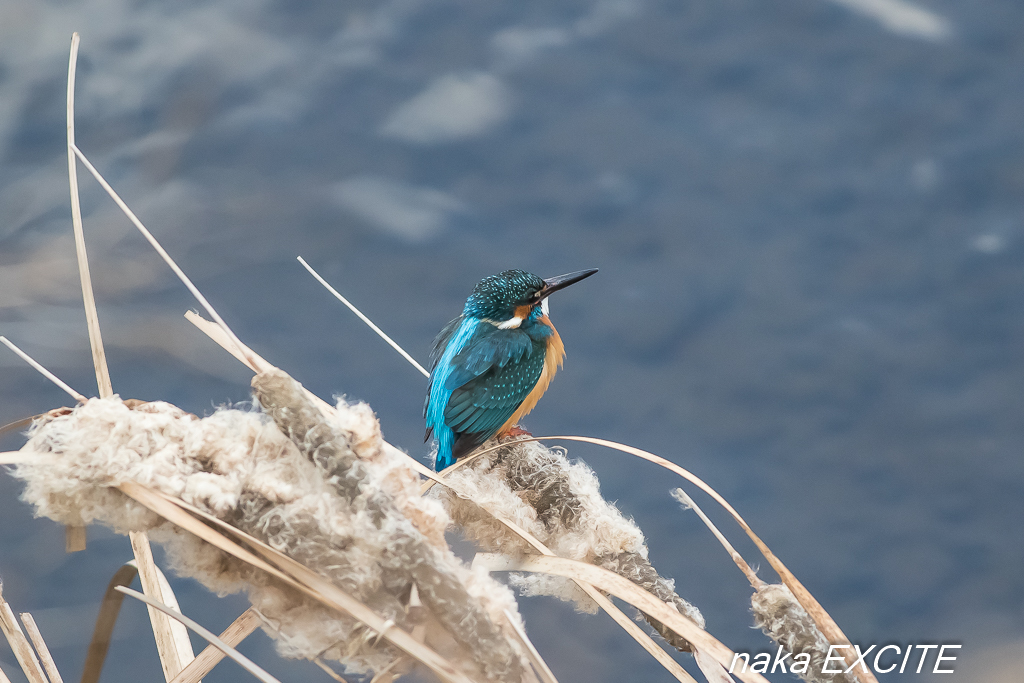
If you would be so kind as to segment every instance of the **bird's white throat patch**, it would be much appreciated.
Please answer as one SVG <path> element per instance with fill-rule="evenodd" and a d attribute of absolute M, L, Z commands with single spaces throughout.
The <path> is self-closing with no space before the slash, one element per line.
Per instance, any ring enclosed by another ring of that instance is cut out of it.
<path fill-rule="evenodd" d="M 484 319 L 484 320 L 500 329 L 517 329 L 524 322 L 525 318 L 520 316 L 515 316 L 502 322 L 497 321 L 490 319 Z M 543 315 L 547 316 L 549 311 L 548 299 L 544 298 L 540 304 Z"/>

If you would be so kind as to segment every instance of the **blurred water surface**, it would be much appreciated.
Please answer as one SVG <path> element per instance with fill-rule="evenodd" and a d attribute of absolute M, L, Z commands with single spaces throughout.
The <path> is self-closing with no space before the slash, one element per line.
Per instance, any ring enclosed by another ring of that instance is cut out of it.
<path fill-rule="evenodd" d="M 566 367 L 527 425 L 535 434 L 578 433 L 624 441 L 659 453 L 697 472 L 730 499 L 858 643 L 962 642 L 965 660 L 1024 639 L 1024 459 L 1024 269 L 1024 6 L 1003 0 L 781 0 L 777 2 L 637 0 L 467 0 L 142 2 L 5 0 L 0 15 L 0 330 L 83 393 L 94 387 L 70 228 L 63 123 L 67 51 L 72 30 L 82 33 L 78 88 L 78 143 L 246 342 L 321 395 L 343 394 L 372 403 L 391 441 L 422 457 L 422 378 L 314 283 L 293 259 L 301 254 L 415 356 L 425 360 L 433 334 L 455 314 L 478 278 L 514 266 L 548 276 L 592 266 L 602 273 L 554 298 L 552 316 L 568 348 Z M 115 390 L 125 397 L 168 400 L 198 414 L 247 397 L 248 373 L 180 318 L 194 303 L 104 195 L 83 175 L 83 203 L 93 274 Z M 67 679 L 79 673 L 96 604 L 112 572 L 131 555 L 127 540 L 96 529 L 87 553 L 63 555 L 61 530 L 18 502 L 18 484 L 4 474 L 0 480 L 0 576 L 14 608 L 37 612 Z M 735 649 L 766 650 L 768 641 L 749 628 L 746 582 L 694 516 L 677 509 L 662 471 L 595 448 L 572 446 L 601 476 L 605 493 L 646 530 L 654 562 L 707 616 L 710 630 Z M 667 680 L 666 674 L 604 616 L 577 616 L 565 605 L 532 598 L 522 605 L 533 637 L 562 681 Z M 4 349 L 0 357 L 0 423 L 66 403 L 66 398 Z M 161 675 L 141 608 L 128 604 L 104 681 Z M 191 581 L 175 582 L 184 610 L 217 631 L 244 609 L 240 598 L 216 602 Z M 285 679 L 323 675 L 305 665 L 278 661 L 261 635 L 244 647 Z M 727 520 L 707 505 L 750 561 L 757 555 Z M 227 662 L 209 680 L 247 680 Z M 15 680 L 13 657 L 2 646 L 0 665 Z"/>

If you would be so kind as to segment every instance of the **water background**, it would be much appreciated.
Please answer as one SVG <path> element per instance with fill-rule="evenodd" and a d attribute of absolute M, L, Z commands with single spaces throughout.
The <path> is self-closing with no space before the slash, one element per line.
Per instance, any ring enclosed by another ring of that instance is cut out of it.
<path fill-rule="evenodd" d="M 697 473 L 727 497 L 859 644 L 962 642 L 964 659 L 991 664 L 996 649 L 1024 641 L 1024 344 L 1024 6 L 1009 1 L 702 0 L 471 0 L 141 2 L 5 0 L 0 6 L 0 331 L 85 394 L 95 391 L 70 227 L 64 123 L 67 52 L 72 30 L 81 32 L 76 140 L 246 343 L 324 397 L 340 393 L 372 404 L 390 441 L 421 458 L 424 379 L 313 281 L 294 260 L 300 254 L 411 353 L 425 361 L 431 340 L 481 277 L 515 266 L 545 277 L 595 266 L 600 274 L 552 298 L 552 317 L 569 351 L 565 368 L 526 425 L 536 434 L 574 433 L 623 441 L 668 457 Z M 199 414 L 248 398 L 248 371 L 182 320 L 194 302 L 100 189 L 80 170 L 89 253 L 113 384 L 122 397 L 169 401 Z M 110 575 L 131 556 L 127 539 L 92 528 L 88 552 L 64 555 L 62 528 L 32 516 L 12 478 L 0 474 L 0 576 L 14 609 L 34 612 L 67 680 L 79 675 L 97 604 Z M 645 529 L 654 563 L 707 616 L 709 631 L 737 650 L 768 650 L 768 640 L 749 628 L 749 586 L 701 523 L 668 497 L 676 479 L 614 451 L 571 445 L 601 477 L 604 493 Z M 547 598 L 522 601 L 531 635 L 562 682 L 670 679 L 605 616 L 582 616 Z M 67 403 L 67 397 L 0 348 L 0 424 Z M 126 603 L 104 682 L 161 675 L 143 608 Z M 173 582 L 184 611 L 218 632 L 245 608 L 241 598 L 215 599 L 191 581 Z M 242 648 L 285 681 L 324 675 L 310 665 L 279 661 L 258 634 Z M 758 554 L 709 502 L 704 506 L 751 562 Z M 225 662 L 207 680 L 248 681 L 241 669 Z M 19 683 L 11 652 L 0 644 L 0 668 Z"/>

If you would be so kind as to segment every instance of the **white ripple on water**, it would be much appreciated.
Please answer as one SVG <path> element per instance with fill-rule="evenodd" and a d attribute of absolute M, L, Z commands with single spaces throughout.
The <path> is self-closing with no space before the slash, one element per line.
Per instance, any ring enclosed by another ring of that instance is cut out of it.
<path fill-rule="evenodd" d="M 904 0 L 830 0 L 836 3 L 876 20 L 889 30 L 900 35 L 935 41 L 945 40 L 952 35 L 952 26 L 949 20 L 934 12 Z"/>

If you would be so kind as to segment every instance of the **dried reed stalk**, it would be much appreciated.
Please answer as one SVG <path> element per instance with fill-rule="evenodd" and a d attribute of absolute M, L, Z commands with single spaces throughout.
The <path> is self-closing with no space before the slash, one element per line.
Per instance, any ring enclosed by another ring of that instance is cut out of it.
<path fill-rule="evenodd" d="M 169 683 L 195 658 L 188 632 L 183 622 L 173 621 L 164 611 L 150 605 L 148 611 L 165 680 Z M 177 611 L 178 603 L 166 579 L 156 566 L 146 532 L 134 531 L 129 534 L 132 548 L 136 559 L 139 576 L 145 594 L 154 600 Z M 123 586 L 114 588 L 119 591 Z"/>
<path fill-rule="evenodd" d="M 105 398 L 113 395 L 102 339 L 95 299 L 93 291 L 84 235 L 74 150 L 75 146 L 75 81 L 80 38 L 76 31 L 72 37 L 67 84 L 67 148 L 73 227 L 79 271 L 90 341 L 100 397 Z"/>
<path fill-rule="evenodd" d="M 757 577 L 756 573 L 736 550 L 718 528 L 688 494 L 682 488 L 677 488 L 671 491 L 672 497 L 678 501 L 684 509 L 692 509 L 704 523 L 720 543 L 740 570 L 746 577 L 753 588 L 757 589 L 761 586 L 766 585 L 764 581 Z"/>
<path fill-rule="evenodd" d="M 263 683 L 281 683 L 279 681 L 249 659 L 240 653 L 233 647 L 223 641 L 211 632 L 179 612 L 145 595 L 119 585 L 115 590 L 145 603 L 149 608 L 158 610 L 197 633 Z"/>
<path fill-rule="evenodd" d="M 0 627 L 10 646 L 29 683 L 49 683 L 38 659 L 15 616 L 10 606 L 3 597 L 2 590 L 2 583 L 0 583 Z"/>
<path fill-rule="evenodd" d="M 169 683 L 200 683 L 201 679 L 208 673 L 225 657 L 225 652 L 215 645 L 210 644 Z M 231 647 L 235 647 L 259 627 L 262 622 L 258 614 L 250 607 L 234 621 L 218 636 L 220 640 Z"/>
<path fill-rule="evenodd" d="M 37 653 L 44 669 L 51 683 L 64 683 L 50 652 L 42 636 L 34 619 L 31 614 L 26 612 L 20 614 L 20 618 Z"/>
<path fill-rule="evenodd" d="M 109 648 L 113 631 L 123 600 L 124 595 L 115 589 L 119 586 L 128 586 L 138 574 L 137 564 L 133 560 L 119 568 L 109 582 L 100 606 L 83 669 L 81 683 L 97 683 Z"/>
<path fill-rule="evenodd" d="M 72 150 L 75 144 L 74 92 L 80 38 L 76 31 L 72 37 L 70 52 L 67 85 L 67 147 L 73 230 L 85 312 L 99 395 L 106 398 L 113 394 L 101 333 L 91 279 L 85 242 L 79 194 L 75 156 Z M 66 552 L 76 552 L 85 550 L 87 541 L 85 527 L 66 527 Z"/>
<path fill-rule="evenodd" d="M 304 268 L 324 287 L 347 307 L 379 336 L 420 372 L 424 377 L 429 377 L 429 372 L 399 345 L 395 342 L 346 298 L 332 286 L 300 256 L 296 258 Z"/>

